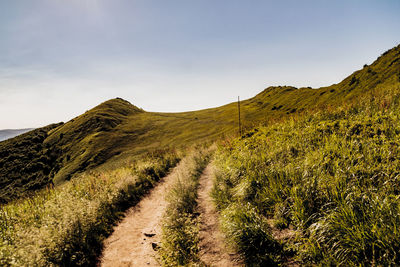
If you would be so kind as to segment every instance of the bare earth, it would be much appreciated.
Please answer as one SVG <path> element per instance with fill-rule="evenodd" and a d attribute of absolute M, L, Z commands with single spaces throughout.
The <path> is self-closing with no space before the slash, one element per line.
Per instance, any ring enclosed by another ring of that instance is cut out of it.
<path fill-rule="evenodd" d="M 212 176 L 212 164 L 209 164 L 200 178 L 200 183 L 198 195 L 199 196 L 198 203 L 201 216 L 200 233 L 200 260 L 207 266 L 229 267 L 238 266 L 244 266 L 239 257 L 235 253 L 230 251 L 226 246 L 224 241 L 224 237 L 219 228 L 218 214 L 211 199 L 210 194 L 213 185 Z"/>
<path fill-rule="evenodd" d="M 178 175 L 175 174 L 179 171 L 179 164 L 169 175 L 162 179 L 156 187 L 134 207 L 130 208 L 126 213 L 125 219 L 115 227 L 112 235 L 104 241 L 104 248 L 100 262 L 100 266 L 110 267 L 127 266 L 161 266 L 156 259 L 157 252 L 153 249 L 153 245 L 160 243 L 161 231 L 161 227 L 160 222 L 167 205 L 165 198 L 166 194 Z M 218 214 L 213 205 L 210 195 L 212 187 L 212 165 L 209 164 L 200 178 L 198 209 L 201 214 L 200 237 L 200 259 L 207 266 L 229 267 L 240 266 L 244 266 L 237 255 L 229 250 L 225 245 L 223 235 L 219 229 Z"/>
<path fill-rule="evenodd" d="M 101 258 L 101 266 L 108 266 L 112 267 L 125 266 L 160 266 L 155 257 L 156 253 L 151 244 L 160 242 L 161 230 L 160 221 L 166 207 L 165 195 L 177 176 L 175 174 L 179 168 L 179 164 L 169 175 L 162 179 L 156 187 L 134 207 L 133 207 L 126 212 L 126 216 L 120 224 L 116 226 L 112 235 L 104 241 L 104 245 L 103 254 Z"/>

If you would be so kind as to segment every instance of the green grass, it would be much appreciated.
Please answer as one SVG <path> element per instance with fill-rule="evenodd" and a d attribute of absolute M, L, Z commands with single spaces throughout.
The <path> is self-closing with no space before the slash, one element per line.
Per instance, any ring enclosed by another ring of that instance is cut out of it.
<path fill-rule="evenodd" d="M 213 194 L 221 214 L 222 228 L 250 266 L 283 264 L 292 259 L 304 264 L 337 265 L 399 265 L 400 236 L 397 229 L 400 221 L 399 179 L 400 167 L 399 141 L 400 45 L 385 53 L 374 63 L 354 73 L 338 84 L 318 89 L 283 87 L 269 87 L 255 97 L 242 102 L 242 117 L 245 129 L 255 128 L 236 141 L 227 138 L 217 154 L 218 171 Z M 167 156 L 163 151 L 232 136 L 237 133 L 236 102 L 217 108 L 181 113 L 162 113 L 146 112 L 121 99 L 112 99 L 66 123 L 44 127 L 0 143 L 0 236 L 0 265 L 65 265 L 93 265 L 100 250 L 100 243 L 120 217 L 124 209 L 136 203 L 177 161 L 178 155 Z M 197 241 L 197 219 L 192 215 L 195 202 L 199 161 L 187 168 L 195 171 L 177 184 L 170 198 L 171 204 L 165 220 L 165 264 L 196 262 Z M 287 240 L 276 240 L 273 233 L 278 229 L 292 229 L 295 233 L 294 238 Z M 98 172 L 87 173 L 96 167 Z M 154 155 L 144 160 L 143 155 Z"/>
<path fill-rule="evenodd" d="M 54 189 L 48 189 L 40 191 L 33 197 L 18 200 L 5 205 L 0 208 L 0 266 L 95 266 L 97 258 L 101 251 L 103 239 L 112 232 L 112 227 L 123 215 L 123 211 L 138 202 L 145 193 L 157 183 L 179 160 L 179 155 L 175 153 L 165 152 L 143 158 L 140 162 L 110 171 L 88 173 L 74 179 Z"/>
<path fill-rule="evenodd" d="M 161 259 L 163 266 L 179 266 L 196 265 L 200 263 L 198 255 L 199 249 L 199 220 L 195 213 L 197 205 L 197 194 L 199 182 L 199 177 L 206 166 L 210 158 L 211 149 L 198 148 L 190 156 L 184 159 L 180 166 L 177 180 L 172 186 L 170 191 L 167 196 L 168 205 L 162 220 L 162 244 L 160 252 Z"/>
<path fill-rule="evenodd" d="M 0 167 L 2 188 L 12 188 L 12 190 L 0 190 L 1 194 L 8 194 L 3 201 L 18 196 L 23 192 L 36 189 L 26 185 L 27 181 L 20 177 L 29 177 L 29 182 L 41 188 L 52 181 L 57 185 L 86 170 L 95 168 L 101 165 L 103 169 L 121 166 L 126 160 L 158 149 L 179 148 L 197 143 L 208 142 L 237 134 L 237 104 L 233 103 L 219 107 L 197 111 L 178 113 L 166 113 L 146 112 L 119 98 L 105 102 L 55 129 L 43 128 L 45 139 L 38 142 L 27 139 L 23 147 L 11 151 L 9 147 L 19 147 L 20 138 L 16 138 L 0 143 L 0 154 L 10 151 L 9 156 Z M 385 90 L 400 83 L 400 45 L 386 52 L 376 61 L 351 75 L 338 84 L 318 89 L 296 88 L 287 86 L 269 87 L 254 97 L 242 102 L 242 121 L 245 129 L 250 129 L 261 124 L 272 123 L 286 118 L 316 111 L 322 108 L 334 108 L 376 90 Z M 51 153 L 51 160 L 42 168 L 48 177 L 41 175 L 36 176 L 38 165 L 31 170 L 24 168 L 28 161 L 41 162 L 42 154 Z M 24 154 L 24 160 L 18 160 Z M 24 153 L 28 150 L 34 153 Z"/>
<path fill-rule="evenodd" d="M 400 235 L 398 231 L 400 220 L 400 153 L 400 86 L 396 85 L 387 90 L 381 90 L 337 108 L 326 109 L 311 115 L 299 116 L 268 126 L 258 127 L 239 139 L 224 141 L 217 152 L 217 170 L 213 196 L 221 213 L 223 228 L 228 237 L 235 243 L 238 250 L 243 253 L 249 266 L 262 266 L 266 264 L 284 264 L 291 259 L 303 264 L 358 266 L 380 265 L 385 266 L 400 264 Z M 294 238 L 286 240 L 273 239 L 273 231 L 289 228 L 295 232 Z"/>

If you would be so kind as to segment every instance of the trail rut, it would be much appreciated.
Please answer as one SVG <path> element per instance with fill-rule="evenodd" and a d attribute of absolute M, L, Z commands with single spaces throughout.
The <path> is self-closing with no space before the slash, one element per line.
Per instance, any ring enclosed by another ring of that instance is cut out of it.
<path fill-rule="evenodd" d="M 200 260 L 207 266 L 229 267 L 240 266 L 244 266 L 239 257 L 236 253 L 230 251 L 230 250 L 225 244 L 224 237 L 219 228 L 218 214 L 211 199 L 210 194 L 213 185 L 212 176 L 212 164 L 209 164 L 204 171 L 200 178 L 200 183 L 198 195 L 198 208 L 201 215 L 200 232 Z"/>
<path fill-rule="evenodd" d="M 177 176 L 175 175 L 179 168 L 180 163 L 171 173 L 162 179 L 156 187 L 135 206 L 131 208 L 126 212 L 126 216 L 121 223 L 115 227 L 113 234 L 105 240 L 103 252 L 101 258 L 100 266 L 108 267 L 129 266 L 160 266 L 155 257 L 157 252 L 153 250 L 153 245 L 157 244 L 160 240 L 161 234 L 161 228 L 160 221 L 166 207 L 165 195 L 171 185 Z"/>
<path fill-rule="evenodd" d="M 170 174 L 162 179 L 156 187 L 135 206 L 128 210 L 125 217 L 114 229 L 113 234 L 104 241 L 104 247 L 102 255 L 100 259 L 100 266 L 108 267 L 147 266 L 160 266 L 156 258 L 157 253 L 153 247 L 160 242 L 161 234 L 161 220 L 167 205 L 165 198 L 167 192 L 178 176 L 180 163 Z M 226 247 L 223 234 L 219 230 L 218 214 L 212 202 L 210 195 L 212 187 L 212 164 L 209 164 L 204 171 L 200 178 L 200 183 L 198 195 L 198 210 L 201 214 L 200 235 L 200 259 L 207 266 L 229 267 L 240 266 L 244 266 L 237 255 Z"/>

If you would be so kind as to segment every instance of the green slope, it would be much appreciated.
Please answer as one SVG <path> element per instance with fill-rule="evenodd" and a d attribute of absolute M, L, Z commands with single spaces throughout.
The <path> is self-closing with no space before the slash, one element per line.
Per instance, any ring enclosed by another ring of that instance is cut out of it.
<path fill-rule="evenodd" d="M 86 169 L 95 167 L 121 152 L 118 148 L 124 140 L 125 136 L 118 131 L 118 126 L 129 121 L 129 117 L 144 112 L 123 99 L 118 98 L 107 101 L 55 129 L 49 133 L 49 137 L 44 140 L 44 144 L 51 147 L 58 147 L 60 152 L 58 160 L 61 164 L 59 171 L 55 174 L 54 179 L 55 183 L 70 179 L 72 174 L 86 170 Z"/>
<path fill-rule="evenodd" d="M 198 142 L 211 141 L 223 136 L 237 134 L 237 104 L 233 103 L 220 107 L 191 112 L 175 113 L 164 113 L 146 112 L 121 99 L 116 98 L 103 103 L 82 115 L 54 129 L 49 130 L 40 145 L 51 149 L 55 157 L 48 165 L 51 169 L 47 181 L 53 180 L 56 184 L 69 179 L 76 173 L 107 163 L 107 165 L 117 164 L 127 158 L 160 149 L 174 148 Z M 344 102 L 361 96 L 375 90 L 383 90 L 400 83 L 400 45 L 386 52 L 373 63 L 354 73 L 338 84 L 318 89 L 287 87 L 269 87 L 254 97 L 242 102 L 242 116 L 244 127 L 249 128 L 259 124 L 297 114 L 323 106 L 337 106 Z M 0 194 L 4 194 L 4 188 L 15 187 L 22 187 L 15 196 L 31 188 L 25 187 L 25 183 L 15 184 L 14 179 L 28 173 L 18 173 L 17 169 L 22 169 L 28 162 L 37 160 L 40 154 L 31 155 L 23 160 L 3 159 L 0 168 L 2 186 L 0 190 Z M 15 154 L 19 153 L 17 144 L 21 139 L 15 138 L 0 143 L 0 153 L 16 144 Z M 27 174 L 30 184 L 36 179 L 34 175 Z M 22 151 L 35 144 L 30 144 L 28 138 Z M 15 166 L 12 176 L 10 171 L 8 165 Z M 5 201 L 14 195 L 9 195 Z"/>
<path fill-rule="evenodd" d="M 241 137 L 221 144 L 216 159 L 216 176 L 213 195 L 221 214 L 222 228 L 230 240 L 244 256 L 247 266 L 400 266 L 400 233 L 398 229 L 400 222 L 400 83 L 389 89 L 355 99 L 346 105 L 335 109 L 320 111 L 266 126 L 261 126 Z"/>

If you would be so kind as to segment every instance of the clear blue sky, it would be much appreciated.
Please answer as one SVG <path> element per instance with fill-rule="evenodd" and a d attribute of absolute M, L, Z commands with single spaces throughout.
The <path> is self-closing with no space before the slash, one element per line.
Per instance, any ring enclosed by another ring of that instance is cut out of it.
<path fill-rule="evenodd" d="M 235 100 L 239 94 L 242 98 L 249 98 L 271 85 L 311 86 L 315 88 L 336 83 L 366 63 L 370 63 L 382 53 L 400 43 L 400 0 L 334 0 L 263 0 L 34 0 L 3 0 L 0 4 L 0 129 L 13 128 L 36 127 L 59 121 L 66 121 L 100 103 L 110 98 L 121 97 L 148 111 L 186 111 L 222 105 Z"/>

